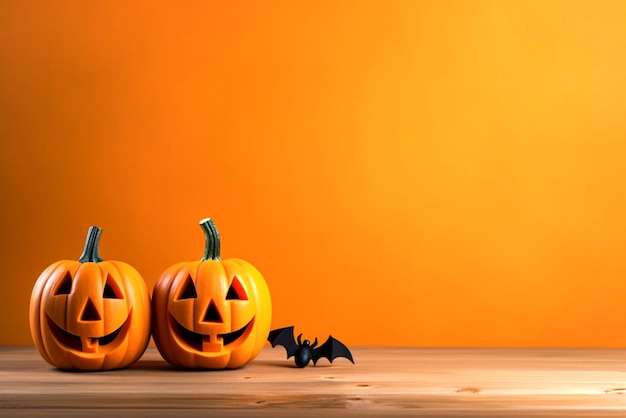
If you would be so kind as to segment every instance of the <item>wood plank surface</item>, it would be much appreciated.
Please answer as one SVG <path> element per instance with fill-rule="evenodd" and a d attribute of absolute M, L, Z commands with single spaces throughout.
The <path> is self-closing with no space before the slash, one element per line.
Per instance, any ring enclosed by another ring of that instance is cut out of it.
<path fill-rule="evenodd" d="M 265 348 L 258 358 L 241 369 L 228 371 L 186 371 L 174 369 L 162 360 L 155 348 L 150 347 L 141 359 L 129 368 L 117 371 L 82 373 L 60 371 L 45 363 L 32 347 L 0 347 L 0 416 L 7 416 L 175 416 L 318 416 L 325 414 L 336 416 L 505 417 L 626 417 L 626 350 L 592 349 L 428 349 L 406 348 L 353 348 L 355 366 L 344 359 L 337 359 L 332 365 L 321 359 L 317 366 L 298 369 L 286 357 L 283 348 Z"/>

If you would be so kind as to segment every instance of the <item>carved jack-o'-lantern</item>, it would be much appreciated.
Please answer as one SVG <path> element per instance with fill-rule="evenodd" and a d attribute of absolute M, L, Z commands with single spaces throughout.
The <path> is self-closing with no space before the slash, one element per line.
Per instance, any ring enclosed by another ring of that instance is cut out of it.
<path fill-rule="evenodd" d="M 146 349 L 150 335 L 150 296 L 145 282 L 134 268 L 123 262 L 102 260 L 99 255 L 98 245 L 101 229 L 97 227 L 90 227 L 84 252 L 78 261 L 66 260 L 56 262 L 47 268 L 39 277 L 32 291 L 29 319 L 32 338 L 42 357 L 51 364 L 63 369 L 90 370 L 105 370 L 125 367 L 136 361 Z"/>
<path fill-rule="evenodd" d="M 164 272 L 156 284 L 153 293 L 153 337 L 158 349 L 164 358 L 174 366 L 186 368 L 219 369 L 240 367 L 255 358 L 264 346 L 270 330 L 271 320 L 271 302 L 269 290 L 263 277 L 251 264 L 239 259 L 220 260 L 220 244 L 218 232 L 212 220 L 206 219 L 200 222 L 205 234 L 206 244 L 204 257 L 200 261 L 184 262 L 173 265 Z"/>

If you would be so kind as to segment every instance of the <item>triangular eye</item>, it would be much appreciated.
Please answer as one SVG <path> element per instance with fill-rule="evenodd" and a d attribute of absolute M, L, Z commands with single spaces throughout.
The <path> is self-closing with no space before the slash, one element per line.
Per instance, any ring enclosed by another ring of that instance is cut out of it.
<path fill-rule="evenodd" d="M 113 278 L 108 273 L 105 286 L 103 290 L 103 298 L 118 299 L 122 299 L 121 292 L 119 288 Z"/>
<path fill-rule="evenodd" d="M 197 298 L 197 294 L 195 286 L 192 279 L 190 275 L 188 275 L 183 286 L 183 290 L 180 295 L 178 299 L 180 300 L 184 299 L 188 299 Z"/>
<path fill-rule="evenodd" d="M 71 291 L 72 285 L 72 281 L 71 276 L 69 272 L 66 272 L 64 276 L 61 280 L 54 294 L 55 295 L 64 295 L 62 294 L 68 295 Z"/>
<path fill-rule="evenodd" d="M 235 276 L 228 291 L 226 296 L 226 300 L 248 300 L 246 293 L 239 279 Z"/>
<path fill-rule="evenodd" d="M 205 312 L 204 322 L 212 322 L 223 323 L 222 317 L 221 316 L 218 310 L 213 301 L 211 301 L 208 308 L 207 309 L 206 314 Z"/>
<path fill-rule="evenodd" d="M 99 321 L 102 319 L 97 309 L 91 300 L 92 299 L 88 299 L 81 316 L 81 320 L 84 321 Z"/>

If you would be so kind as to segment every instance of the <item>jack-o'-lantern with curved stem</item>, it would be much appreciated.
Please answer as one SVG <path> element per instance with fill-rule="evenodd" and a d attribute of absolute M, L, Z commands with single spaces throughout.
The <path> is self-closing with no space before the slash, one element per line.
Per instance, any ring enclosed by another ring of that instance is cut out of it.
<path fill-rule="evenodd" d="M 212 219 L 204 219 L 200 223 L 205 235 L 206 246 L 203 258 L 198 261 L 183 262 L 173 265 L 165 271 L 155 285 L 152 298 L 153 326 L 153 337 L 159 351 L 165 360 L 177 367 L 193 369 L 229 369 L 241 367 L 256 357 L 264 346 L 271 327 L 271 301 L 268 286 L 258 270 L 249 263 L 240 259 L 220 260 L 220 237 Z"/>
<path fill-rule="evenodd" d="M 99 254 L 98 244 L 102 229 L 92 226 L 89 230 L 83 254 L 78 261 L 66 260 L 58 261 L 47 268 L 36 281 L 31 295 L 29 317 L 31 334 L 36 347 L 43 358 L 49 363 L 62 369 L 91 371 L 123 368 L 133 363 L 143 354 L 149 341 L 151 328 L 150 295 L 144 280 L 132 266 L 119 261 L 104 261 Z"/>

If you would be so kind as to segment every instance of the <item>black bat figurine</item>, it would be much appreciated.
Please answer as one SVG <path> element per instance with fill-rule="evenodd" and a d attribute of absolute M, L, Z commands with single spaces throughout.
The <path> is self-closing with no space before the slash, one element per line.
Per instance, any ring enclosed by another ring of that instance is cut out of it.
<path fill-rule="evenodd" d="M 331 363 L 336 357 L 345 357 L 354 364 L 354 361 L 348 348 L 342 343 L 330 335 L 326 341 L 321 346 L 317 347 L 317 337 L 312 345 L 309 340 L 301 340 L 302 334 L 298 335 L 297 340 L 297 344 L 294 338 L 294 326 L 291 326 L 270 331 L 268 340 L 273 347 L 280 345 L 284 346 L 287 352 L 287 359 L 295 355 L 295 363 L 297 367 L 302 368 L 308 365 L 311 360 L 315 366 L 318 360 L 323 357 L 328 359 Z"/>

